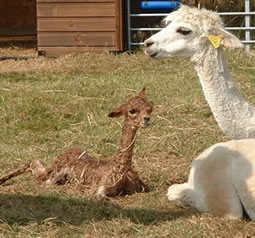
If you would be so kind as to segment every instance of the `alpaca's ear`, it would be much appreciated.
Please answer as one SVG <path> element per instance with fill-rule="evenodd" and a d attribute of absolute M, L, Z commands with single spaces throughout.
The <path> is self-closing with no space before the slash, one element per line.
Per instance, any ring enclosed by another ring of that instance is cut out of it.
<path fill-rule="evenodd" d="M 232 48 L 243 48 L 243 44 L 241 42 L 237 37 L 223 29 L 224 28 L 213 28 L 208 31 L 209 32 L 208 37 L 209 41 L 212 43 L 215 48 L 217 48 L 222 45 L 222 46 Z"/>
<path fill-rule="evenodd" d="M 108 114 L 108 117 L 114 118 L 115 117 L 119 117 L 123 115 L 123 105 L 120 106 L 115 110 Z"/>
<path fill-rule="evenodd" d="M 145 86 L 139 94 L 140 97 L 145 97 Z"/>

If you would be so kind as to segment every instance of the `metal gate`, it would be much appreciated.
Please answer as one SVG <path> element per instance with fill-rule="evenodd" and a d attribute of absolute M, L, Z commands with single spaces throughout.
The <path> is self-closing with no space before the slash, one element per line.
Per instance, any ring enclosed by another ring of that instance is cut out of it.
<path fill-rule="evenodd" d="M 255 31 L 255 27 L 251 25 L 251 16 L 255 16 L 255 11 L 251 12 L 250 6 L 251 0 L 244 0 L 245 4 L 245 7 L 244 12 L 219 12 L 218 14 L 222 16 L 244 16 L 245 22 L 244 26 L 234 27 L 225 27 L 226 30 L 235 31 L 245 31 L 245 39 L 240 41 L 245 44 L 245 48 L 248 52 L 250 49 L 250 47 L 253 43 L 255 46 L 255 40 L 251 40 L 251 31 Z M 132 33 L 135 32 L 140 31 L 147 32 L 151 32 L 151 34 L 161 30 L 163 28 L 155 28 L 145 27 L 141 28 L 137 27 L 133 27 L 131 26 L 132 20 L 134 17 L 144 18 L 145 17 L 162 17 L 162 18 L 168 15 L 169 14 L 163 13 L 132 13 L 131 4 L 132 0 L 128 0 L 127 13 L 128 21 L 127 19 L 128 35 L 128 51 L 132 51 L 134 47 L 140 46 L 143 45 L 143 42 L 133 42 L 132 39 Z"/>

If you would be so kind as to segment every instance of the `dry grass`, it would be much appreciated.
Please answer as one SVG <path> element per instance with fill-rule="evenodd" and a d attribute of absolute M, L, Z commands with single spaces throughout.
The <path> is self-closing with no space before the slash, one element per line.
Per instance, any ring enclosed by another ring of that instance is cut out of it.
<path fill-rule="evenodd" d="M 35 57 L 37 56 L 36 46 L 36 42 L 34 41 L 29 42 L 15 41 L 12 42 L 0 41 L 0 56 L 10 56 Z"/>
<path fill-rule="evenodd" d="M 207 214 L 199 214 L 191 209 L 179 207 L 167 200 L 165 195 L 169 184 L 187 181 L 191 160 L 207 147 L 217 142 L 227 140 L 217 126 L 202 93 L 199 82 L 191 64 L 183 59 L 176 59 L 153 61 L 139 52 L 133 55 L 122 54 L 118 55 L 107 54 L 97 55 L 70 55 L 54 59 L 44 58 L 34 58 L 24 61 L 0 61 L 0 77 L 1 81 L 0 92 L 0 161 L 1 175 L 31 159 L 40 159 L 49 165 L 62 149 L 71 144 L 75 144 L 87 150 L 89 154 L 97 156 L 107 156 L 116 151 L 119 141 L 121 119 L 111 119 L 106 116 L 112 109 L 145 86 L 148 96 L 156 105 L 152 116 L 152 126 L 138 134 L 134 160 L 137 168 L 144 179 L 152 188 L 151 193 L 114 198 L 113 202 L 120 206 L 119 208 L 104 205 L 98 202 L 85 190 L 78 186 L 53 187 L 47 190 L 40 186 L 27 174 L 19 177 L 0 187 L 0 237 L 163 237 L 255 237 L 255 223 L 246 221 L 230 221 Z M 236 79 L 237 85 L 247 99 L 255 104 L 255 58 L 241 53 L 227 53 L 230 69 Z"/>
<path fill-rule="evenodd" d="M 245 1 L 241 0 L 231 0 L 227 1 L 223 0 L 184 0 L 180 1 L 184 4 L 186 4 L 192 6 L 198 6 L 199 2 L 200 4 L 200 6 L 203 7 L 213 10 L 222 11 L 222 12 L 233 11 L 237 12 L 240 11 L 244 11 L 245 3 Z M 255 2 L 251 1 L 250 2 L 250 6 L 251 10 L 255 8 Z"/>

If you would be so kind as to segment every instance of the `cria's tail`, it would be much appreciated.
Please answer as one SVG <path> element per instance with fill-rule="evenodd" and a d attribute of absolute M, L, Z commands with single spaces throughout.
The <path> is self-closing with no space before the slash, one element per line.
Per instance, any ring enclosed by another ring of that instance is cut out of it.
<path fill-rule="evenodd" d="M 18 169 L 17 169 L 2 177 L 0 177 L 0 185 L 1 185 L 12 178 L 24 173 L 28 170 L 29 167 L 30 169 L 30 164 L 32 162 L 30 162 L 28 163 L 27 163 Z"/>

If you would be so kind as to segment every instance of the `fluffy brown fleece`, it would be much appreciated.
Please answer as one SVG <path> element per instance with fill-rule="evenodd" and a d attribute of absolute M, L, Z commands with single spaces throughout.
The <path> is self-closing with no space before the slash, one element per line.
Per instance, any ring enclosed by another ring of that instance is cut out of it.
<path fill-rule="evenodd" d="M 30 169 L 35 177 L 40 181 L 45 182 L 47 186 L 55 184 L 78 183 L 91 188 L 96 191 L 97 196 L 100 198 L 104 198 L 118 195 L 131 194 L 135 192 L 144 192 L 148 191 L 148 187 L 144 183 L 139 177 L 138 174 L 133 167 L 132 160 L 133 152 L 137 130 L 141 127 L 148 127 L 150 120 L 150 115 L 152 111 L 153 105 L 146 100 L 145 93 L 145 88 L 138 95 L 132 98 L 126 103 L 120 106 L 108 115 L 110 117 L 118 117 L 123 115 L 125 118 L 122 133 L 119 151 L 114 155 L 109 158 L 103 159 L 99 159 L 89 156 L 86 152 L 79 148 L 75 147 L 71 147 L 58 156 L 52 165 L 46 169 L 39 160 L 32 161 L 29 166 L 26 165 L 19 169 L 1 178 L 0 179 L 0 184 L 6 181 L 10 178 L 22 173 L 27 169 Z"/>

